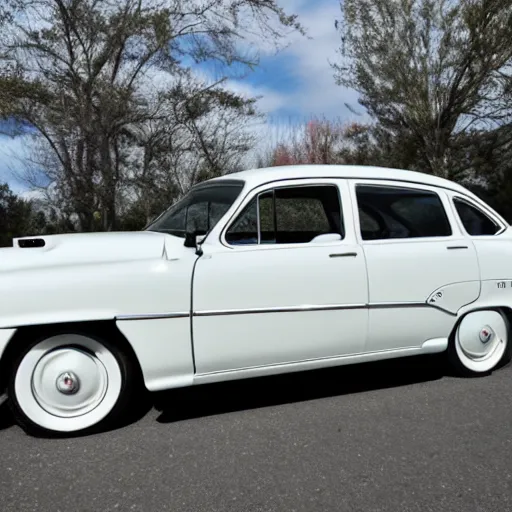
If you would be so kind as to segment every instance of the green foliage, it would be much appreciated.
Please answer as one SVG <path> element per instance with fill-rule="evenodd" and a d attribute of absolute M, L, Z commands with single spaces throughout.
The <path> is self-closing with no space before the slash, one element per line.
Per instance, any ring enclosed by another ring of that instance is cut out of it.
<path fill-rule="evenodd" d="M 256 116 L 254 101 L 224 90 L 223 79 L 258 64 L 257 44 L 251 44 L 248 52 L 245 38 L 278 44 L 287 28 L 302 31 L 295 16 L 286 14 L 275 0 L 164 0 L 157 2 L 150 0 L 7 0 L 0 9 L 0 118 L 17 120 L 31 125 L 39 135 L 38 153 L 31 158 L 51 184 L 53 202 L 59 209 L 77 217 L 79 229 L 84 231 L 117 229 L 121 227 L 120 215 L 143 204 L 145 215 L 153 209 L 155 187 L 164 195 L 182 194 L 201 177 L 218 175 L 234 169 L 254 142 L 246 130 L 248 121 Z M 194 76 L 187 63 L 191 61 L 215 64 L 222 78 L 216 83 L 207 83 Z"/>
<path fill-rule="evenodd" d="M 342 37 L 341 60 L 334 65 L 336 80 L 341 85 L 353 88 L 360 93 L 360 102 L 384 131 L 401 144 L 406 140 L 418 169 L 453 179 L 451 154 L 454 137 L 484 122 L 500 125 L 510 117 L 510 102 L 505 101 L 510 82 L 510 65 L 512 61 L 512 5 L 509 0 L 345 0 L 342 6 L 344 23 L 339 25 Z"/>
<path fill-rule="evenodd" d="M 32 211 L 31 204 L 17 197 L 9 188 L 7 184 L 2 184 L 0 187 L 0 247 L 12 246 L 12 238 L 20 236 L 29 231 L 33 226 Z"/>

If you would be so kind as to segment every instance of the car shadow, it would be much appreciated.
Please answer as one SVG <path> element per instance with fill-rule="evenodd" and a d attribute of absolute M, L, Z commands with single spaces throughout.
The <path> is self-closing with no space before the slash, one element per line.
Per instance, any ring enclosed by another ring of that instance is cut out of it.
<path fill-rule="evenodd" d="M 280 375 L 201 385 L 156 393 L 152 395 L 154 408 L 160 413 L 156 420 L 161 423 L 168 423 L 207 416 L 305 401 L 403 386 L 436 380 L 450 374 L 443 359 L 437 355 L 413 357 L 285 374 Z"/>
<path fill-rule="evenodd" d="M 319 399 L 416 384 L 440 379 L 452 374 L 442 355 L 429 355 L 366 363 L 256 378 L 236 380 L 212 384 L 207 384 L 153 393 L 145 392 L 131 400 L 131 409 L 120 422 L 98 431 L 93 430 L 89 434 L 104 433 L 122 428 L 139 421 L 154 407 L 159 413 L 157 423 L 169 423 L 227 413 Z M 0 408 L 0 430 L 4 430 L 16 425 L 9 407 L 4 403 Z M 66 438 L 75 437 L 75 434 L 49 435 L 40 434 L 36 437 L 62 437 Z"/>
<path fill-rule="evenodd" d="M 7 404 L 8 403 L 3 403 L 0 407 L 0 431 L 7 429 L 15 425 L 15 421 L 11 411 Z"/>

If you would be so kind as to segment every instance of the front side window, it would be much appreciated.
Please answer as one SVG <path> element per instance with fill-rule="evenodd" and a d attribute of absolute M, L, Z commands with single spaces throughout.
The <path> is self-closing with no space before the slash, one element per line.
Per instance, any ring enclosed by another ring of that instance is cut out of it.
<path fill-rule="evenodd" d="M 323 234 L 333 233 L 340 234 L 343 238 L 343 231 L 341 209 L 337 187 L 329 185 L 317 186 L 283 187 L 260 194 L 253 199 L 229 228 L 226 234 L 226 241 L 232 245 L 251 244 L 290 244 L 309 243 L 316 237 Z"/>
<path fill-rule="evenodd" d="M 499 231 L 500 227 L 486 215 L 481 211 L 472 205 L 465 201 L 460 199 L 454 198 L 454 204 L 460 219 L 467 233 L 472 236 L 480 236 L 485 235 L 490 236 L 495 234 Z"/>
<path fill-rule="evenodd" d="M 451 228 L 444 208 L 440 198 L 435 192 L 391 186 L 359 185 L 355 188 L 359 212 L 361 236 L 365 240 L 399 239 L 406 238 L 431 237 L 443 237 L 452 235 Z"/>
<path fill-rule="evenodd" d="M 229 181 L 224 182 L 210 183 L 194 187 L 187 195 L 158 218 L 149 226 L 146 230 L 161 232 L 184 238 L 187 233 L 198 235 L 207 234 L 217 223 L 232 205 L 242 191 L 244 185 L 243 181 Z"/>

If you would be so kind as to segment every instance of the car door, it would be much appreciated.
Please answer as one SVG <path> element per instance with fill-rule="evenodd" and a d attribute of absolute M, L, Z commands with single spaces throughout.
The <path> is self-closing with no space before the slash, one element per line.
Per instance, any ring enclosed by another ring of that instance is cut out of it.
<path fill-rule="evenodd" d="M 367 266 L 369 285 L 369 331 L 366 349 L 370 352 L 421 346 L 425 341 L 448 337 L 453 326 L 457 309 L 476 300 L 480 292 L 480 278 L 478 261 L 474 245 L 461 231 L 454 220 L 448 197 L 442 189 L 406 183 L 371 180 L 351 180 L 352 201 L 357 205 L 358 237 L 363 248 Z"/>
<path fill-rule="evenodd" d="M 367 329 L 367 284 L 366 269 L 361 247 L 356 243 L 346 182 L 333 180 L 321 181 L 295 180 L 267 185 L 249 193 L 223 231 L 219 240 L 207 241 L 203 246 L 203 254 L 196 264 L 193 282 L 193 334 L 196 370 L 199 374 L 290 363 L 321 358 L 330 358 L 361 352 L 365 344 Z"/>

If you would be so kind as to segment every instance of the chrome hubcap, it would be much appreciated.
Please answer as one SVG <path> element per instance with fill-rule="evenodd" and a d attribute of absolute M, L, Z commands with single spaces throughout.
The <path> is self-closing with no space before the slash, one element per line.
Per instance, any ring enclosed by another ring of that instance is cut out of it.
<path fill-rule="evenodd" d="M 475 372 L 486 372 L 495 368 L 501 359 L 507 347 L 508 339 L 508 333 L 507 324 L 503 316 L 499 311 L 490 310 L 474 311 L 463 318 L 458 328 L 455 343 L 458 356 L 461 362 L 469 369 Z"/>
<path fill-rule="evenodd" d="M 80 385 L 80 382 L 77 376 L 72 372 L 66 372 L 58 376 L 56 382 L 56 386 L 59 391 L 64 394 L 68 395 L 76 393 L 79 389 Z"/>
<path fill-rule="evenodd" d="M 75 417 L 83 415 L 93 410 L 102 402 L 108 387 L 108 376 L 105 367 L 95 354 L 71 347 L 63 347 L 46 353 L 37 363 L 32 374 L 32 389 L 34 398 L 44 410 L 56 417 Z"/>
<path fill-rule="evenodd" d="M 494 334 L 492 330 L 489 326 L 485 326 L 485 327 L 481 329 L 479 336 L 481 342 L 484 344 L 488 343 L 490 341 Z"/>

